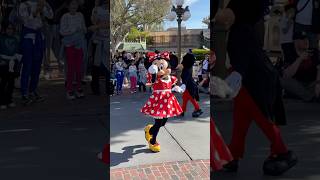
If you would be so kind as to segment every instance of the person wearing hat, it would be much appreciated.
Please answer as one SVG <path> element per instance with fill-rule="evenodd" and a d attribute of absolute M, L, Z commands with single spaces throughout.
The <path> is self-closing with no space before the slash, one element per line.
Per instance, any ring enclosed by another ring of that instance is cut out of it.
<path fill-rule="evenodd" d="M 320 63 L 319 58 L 318 51 L 313 51 L 310 46 L 307 34 L 308 33 L 302 32 L 296 34 L 295 47 L 295 57 L 293 60 L 289 60 L 285 61 L 285 64 L 283 72 L 282 84 L 285 91 L 287 95 L 290 95 L 308 102 L 316 100 L 319 100 L 320 90 Z"/>
<path fill-rule="evenodd" d="M 265 53 L 261 45 L 259 39 L 254 35 L 258 32 L 255 26 L 264 15 L 264 1 L 250 0 L 230 0 L 226 8 L 220 11 L 216 16 L 215 20 L 217 24 L 224 25 L 229 31 L 227 45 L 228 54 L 230 59 L 230 63 L 235 74 L 239 74 L 237 78 L 241 81 L 241 88 L 234 98 L 233 121 L 233 126 L 231 142 L 229 148 L 234 160 L 223 166 L 224 170 L 230 172 L 237 172 L 240 160 L 243 158 L 245 151 L 245 142 L 250 125 L 255 122 L 268 139 L 270 143 L 270 152 L 263 165 L 263 170 L 266 175 L 281 175 L 297 164 L 297 157 L 293 152 L 288 150 L 287 146 L 282 138 L 280 128 L 277 126 L 286 124 L 286 119 L 284 106 L 282 98 L 282 90 L 280 82 L 280 76 Z"/>

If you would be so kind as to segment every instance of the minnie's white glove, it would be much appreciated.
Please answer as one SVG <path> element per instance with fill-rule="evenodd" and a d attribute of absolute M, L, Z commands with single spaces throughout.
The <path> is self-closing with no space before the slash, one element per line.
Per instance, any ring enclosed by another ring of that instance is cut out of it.
<path fill-rule="evenodd" d="M 233 91 L 232 90 L 226 82 L 218 77 L 214 76 L 213 75 L 210 79 L 210 93 L 211 95 L 215 95 L 221 98 L 225 98 L 231 95 Z"/>
<path fill-rule="evenodd" d="M 185 93 L 184 92 L 186 89 L 186 85 L 184 84 L 183 83 L 180 87 L 182 91 L 181 93 Z"/>
<path fill-rule="evenodd" d="M 236 97 L 240 90 L 242 85 L 242 78 L 241 74 L 235 71 L 231 73 L 226 79 L 227 80 L 225 80 L 228 85 L 232 90 L 232 94 L 231 92 L 230 97 L 234 98 L 235 97 Z"/>
<path fill-rule="evenodd" d="M 152 65 L 148 68 L 148 72 L 151 74 L 157 74 L 158 72 L 158 67 L 156 65 Z"/>
<path fill-rule="evenodd" d="M 180 87 L 178 86 L 174 86 L 172 89 L 173 92 L 177 92 L 182 94 L 184 92 L 186 88 L 186 87 L 183 83 Z"/>

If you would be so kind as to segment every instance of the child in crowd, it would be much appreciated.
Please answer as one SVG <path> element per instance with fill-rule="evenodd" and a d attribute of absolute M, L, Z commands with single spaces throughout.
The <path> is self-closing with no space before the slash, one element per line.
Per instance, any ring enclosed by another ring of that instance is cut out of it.
<path fill-rule="evenodd" d="M 49 5 L 43 0 L 28 0 L 20 4 L 19 11 L 19 15 L 23 22 L 23 27 L 21 37 L 21 47 L 22 51 L 21 52 L 23 56 L 22 62 L 23 66 L 21 76 L 21 86 L 22 100 L 24 105 L 28 105 L 33 102 L 38 102 L 44 100 L 37 91 L 38 85 L 42 62 L 45 50 L 45 41 L 44 36 L 42 31 L 43 25 L 43 20 L 45 17 L 49 19 L 53 19 L 53 12 Z"/>
<path fill-rule="evenodd" d="M 117 60 L 119 61 L 115 64 L 115 70 L 116 76 L 115 74 L 117 81 L 117 88 L 116 86 L 117 95 L 121 94 L 122 92 L 123 81 L 124 79 L 125 69 L 126 65 L 121 57 Z"/>
<path fill-rule="evenodd" d="M 84 46 L 86 46 L 85 39 L 86 27 L 83 15 L 78 10 L 78 4 L 77 0 L 71 0 L 69 3 L 69 12 L 63 15 L 60 26 L 60 32 L 63 37 L 62 42 L 65 48 L 66 57 L 67 63 L 67 83 L 66 81 L 67 97 L 68 99 L 72 100 L 76 98 L 80 98 L 84 97 L 81 81 L 81 74 L 82 66 L 83 62 Z M 76 84 L 76 91 L 74 91 L 73 82 L 75 77 Z"/>
<path fill-rule="evenodd" d="M 89 28 L 90 30 L 94 32 L 92 39 L 92 55 L 93 61 L 92 74 L 92 78 L 91 87 L 94 94 L 99 95 L 100 93 L 100 87 L 99 83 L 100 75 L 102 74 L 106 74 L 107 61 L 106 57 L 107 57 L 108 46 L 108 42 L 107 40 L 108 36 L 107 25 L 107 13 L 108 15 L 107 8 L 107 4 L 106 6 L 107 1 L 103 0 L 96 0 L 96 5 L 97 5 L 93 10 L 91 19 L 94 25 Z"/>
<path fill-rule="evenodd" d="M 141 92 L 143 88 L 143 93 L 144 92 L 146 92 L 147 75 L 147 69 L 145 68 L 144 61 L 145 60 L 141 59 L 138 66 L 138 73 L 139 81 L 138 79 L 139 88 L 139 92 Z"/>
<path fill-rule="evenodd" d="M 137 79 L 137 69 L 134 61 L 132 61 L 130 66 L 129 67 L 129 73 L 130 83 L 131 93 L 136 93 Z"/>
<path fill-rule="evenodd" d="M 6 34 L 0 35 L 0 109 L 7 109 L 8 107 L 12 108 L 15 107 L 15 103 L 13 101 L 12 97 L 14 89 L 15 79 L 15 78 L 19 76 L 21 55 L 17 54 L 18 52 L 19 46 L 19 42 L 17 38 L 15 37 L 14 32 L 14 25 L 10 24 L 6 26 L 2 26 Z"/>
<path fill-rule="evenodd" d="M 200 61 L 199 66 L 197 73 L 198 79 L 197 83 L 200 84 L 198 83 L 202 82 L 203 79 L 202 74 L 202 68 L 203 62 L 201 62 Z"/>
<path fill-rule="evenodd" d="M 200 70 L 201 68 L 201 81 L 200 79 L 198 87 L 200 92 L 206 93 L 208 92 L 206 88 L 208 88 L 209 84 L 209 75 L 208 71 L 209 61 L 209 57 L 210 56 L 206 55 L 204 60 L 203 61 Z"/>
<path fill-rule="evenodd" d="M 289 4 L 284 7 L 284 11 L 283 15 L 280 20 L 280 36 L 281 46 L 284 58 L 284 62 L 289 62 L 294 60 L 296 54 L 295 47 L 293 39 L 293 33 L 294 19 L 295 9 L 293 4 Z"/>

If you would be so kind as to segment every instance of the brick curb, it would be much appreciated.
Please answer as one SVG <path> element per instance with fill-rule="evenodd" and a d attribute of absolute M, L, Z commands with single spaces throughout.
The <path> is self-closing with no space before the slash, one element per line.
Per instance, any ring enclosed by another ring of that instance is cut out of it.
<path fill-rule="evenodd" d="M 113 180 L 210 180 L 210 160 L 196 160 L 194 161 L 170 162 L 160 163 L 145 165 L 141 165 L 133 167 L 122 168 L 112 169 L 110 171 L 110 179 Z"/>

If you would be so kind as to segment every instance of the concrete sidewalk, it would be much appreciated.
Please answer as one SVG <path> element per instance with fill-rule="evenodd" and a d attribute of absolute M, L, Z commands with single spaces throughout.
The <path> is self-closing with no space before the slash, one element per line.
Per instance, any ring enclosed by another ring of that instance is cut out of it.
<path fill-rule="evenodd" d="M 142 114 L 140 110 L 149 97 L 151 93 L 141 93 L 131 94 L 127 93 L 123 95 L 111 97 L 110 103 L 111 119 L 110 127 L 111 133 L 111 164 L 110 162 L 111 169 L 123 168 L 149 164 L 182 161 L 189 161 L 205 159 L 209 159 L 210 151 L 209 143 L 210 139 L 209 115 L 210 107 L 209 97 L 206 95 L 202 95 L 201 100 L 201 107 L 205 114 L 198 118 L 192 118 L 191 114 L 194 108 L 189 105 L 187 109 L 188 113 L 186 113 L 184 118 L 177 118 L 169 119 L 165 128 L 161 128 L 157 139 L 161 145 L 161 152 L 157 153 L 152 153 L 149 149 L 144 137 L 144 126 L 149 123 L 154 124 L 153 119 Z M 176 95 L 181 103 L 182 103 L 180 95 Z"/>

